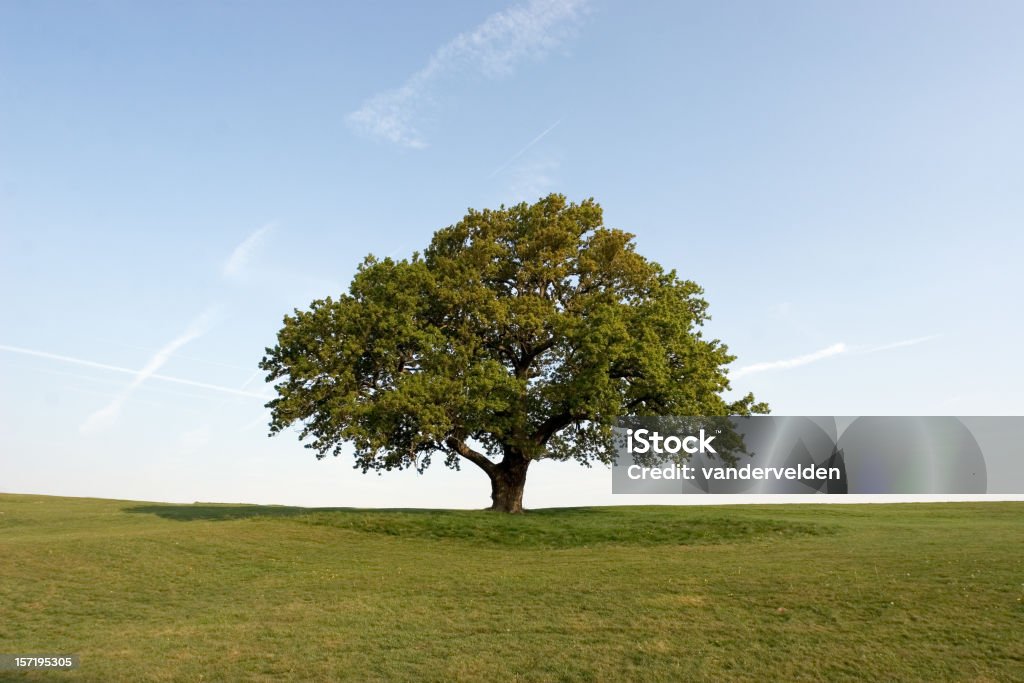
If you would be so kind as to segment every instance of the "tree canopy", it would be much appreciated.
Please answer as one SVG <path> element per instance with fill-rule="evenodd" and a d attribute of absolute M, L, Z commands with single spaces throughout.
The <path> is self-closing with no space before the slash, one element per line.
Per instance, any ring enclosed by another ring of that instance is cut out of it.
<path fill-rule="evenodd" d="M 278 394 L 270 403 L 272 436 L 293 425 L 301 425 L 300 438 L 321 457 L 340 454 L 345 442 L 354 446 L 356 465 L 364 471 L 426 467 L 438 456 L 455 469 L 465 460 L 485 470 L 492 482 L 492 508 L 512 512 L 522 511 L 522 494 L 529 463 L 542 459 L 610 462 L 613 457 L 612 426 L 620 416 L 701 415 L 745 415 L 768 410 L 751 395 L 729 402 L 721 396 L 729 387 L 727 365 L 734 359 L 720 340 L 704 338 L 701 327 L 709 318 L 702 288 L 636 253 L 633 234 L 604 226 L 601 207 L 592 199 L 573 204 L 557 193 L 534 202 L 491 210 L 470 210 L 460 222 L 437 231 L 424 251 L 404 260 L 366 258 L 357 270 L 347 294 L 313 301 L 308 308 L 286 316 L 275 346 L 268 348 L 260 365 Z"/>

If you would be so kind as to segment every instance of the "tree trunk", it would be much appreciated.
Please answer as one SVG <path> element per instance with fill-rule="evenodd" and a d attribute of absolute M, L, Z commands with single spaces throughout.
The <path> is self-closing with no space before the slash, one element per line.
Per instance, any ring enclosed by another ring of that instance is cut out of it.
<path fill-rule="evenodd" d="M 490 474 L 492 489 L 492 503 L 491 510 L 509 513 L 523 513 L 522 501 L 529 461 L 521 456 L 507 453 L 502 462 L 498 464 Z"/>

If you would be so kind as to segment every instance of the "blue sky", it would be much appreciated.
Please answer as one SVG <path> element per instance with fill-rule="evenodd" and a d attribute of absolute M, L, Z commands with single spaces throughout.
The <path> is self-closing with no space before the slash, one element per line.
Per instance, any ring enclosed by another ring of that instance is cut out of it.
<path fill-rule="evenodd" d="M 476 471 L 359 475 L 345 459 L 318 461 L 290 434 L 267 440 L 258 362 L 287 311 L 343 289 L 365 254 L 407 256 L 466 210 L 536 198 L 551 191 L 602 202 L 608 224 L 635 232 L 640 251 L 704 285 L 714 318 L 708 329 L 737 353 L 733 387 L 769 401 L 776 414 L 1024 415 L 1021 314 L 1024 195 L 1024 6 L 1016 2 L 822 2 L 622 3 L 551 0 L 519 3 L 6 2 L 0 5 L 0 286 L 0 491 L 183 501 L 208 500 L 330 505 L 481 507 L 487 502 L 486 480 Z M 527 506 L 613 502 L 608 472 L 544 463 L 531 469 Z"/>

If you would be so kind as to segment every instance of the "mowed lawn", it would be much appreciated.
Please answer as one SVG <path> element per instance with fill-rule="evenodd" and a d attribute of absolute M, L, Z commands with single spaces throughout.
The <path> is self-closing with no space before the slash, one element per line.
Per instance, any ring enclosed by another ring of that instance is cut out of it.
<path fill-rule="evenodd" d="M 1024 503 L 605 508 L 541 510 L 514 517 L 485 512 L 337 510 L 198 504 L 193 506 L 0 494 L 0 653 L 81 654 L 81 668 L 71 672 L 2 673 L 0 679 L 197 681 L 276 680 L 539 680 L 919 680 L 1024 681 Z"/>

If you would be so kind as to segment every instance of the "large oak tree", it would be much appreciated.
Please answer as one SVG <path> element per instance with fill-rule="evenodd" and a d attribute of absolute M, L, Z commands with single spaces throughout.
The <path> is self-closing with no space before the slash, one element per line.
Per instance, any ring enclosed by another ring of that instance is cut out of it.
<path fill-rule="evenodd" d="M 427 467 L 440 454 L 453 469 L 468 461 L 485 472 L 491 481 L 492 509 L 520 513 L 528 467 L 539 459 L 610 462 L 614 454 L 612 425 L 619 416 L 748 414 L 768 411 L 750 395 L 729 403 L 721 396 L 729 387 L 726 367 L 733 359 L 722 342 L 701 335 L 708 308 L 700 287 L 636 253 L 632 234 L 604 226 L 601 207 L 591 199 L 575 204 L 555 193 L 535 203 L 470 212 L 459 222 L 436 232 L 424 252 L 403 260 L 365 258 L 345 295 L 318 300 L 286 317 L 275 346 L 267 349 L 261 364 L 278 395 L 268 405 L 272 412 L 271 435 L 296 424 L 319 459 L 350 442 L 361 471 Z"/>

